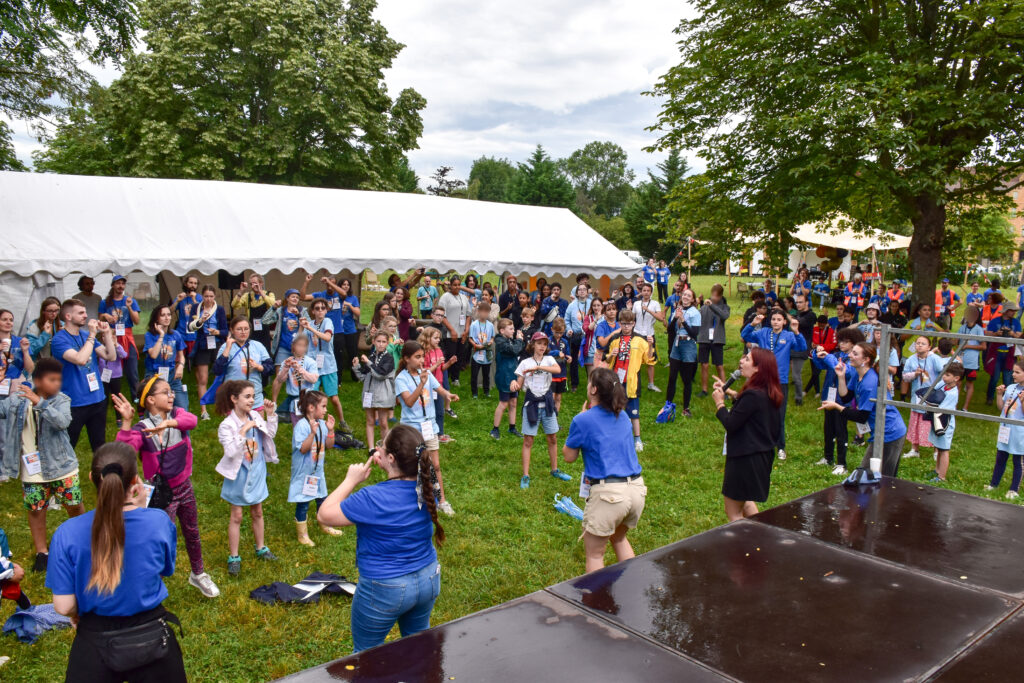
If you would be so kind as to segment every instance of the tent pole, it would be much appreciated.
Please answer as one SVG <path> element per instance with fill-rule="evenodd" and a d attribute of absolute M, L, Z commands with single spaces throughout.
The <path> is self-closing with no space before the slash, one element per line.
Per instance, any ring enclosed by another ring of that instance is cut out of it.
<path fill-rule="evenodd" d="M 687 241 L 687 254 L 688 258 L 687 271 L 687 283 L 691 282 L 692 278 L 692 236 L 688 236 Z"/>

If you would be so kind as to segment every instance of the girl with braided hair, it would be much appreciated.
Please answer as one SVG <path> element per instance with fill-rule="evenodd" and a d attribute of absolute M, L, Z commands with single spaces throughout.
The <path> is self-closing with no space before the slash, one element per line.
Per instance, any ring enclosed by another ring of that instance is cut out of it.
<path fill-rule="evenodd" d="M 360 580 L 352 602 L 351 623 L 354 651 L 359 652 L 383 643 L 397 621 L 403 637 L 429 628 L 432 609 L 440 591 L 440 569 L 433 540 L 442 545 L 446 537 L 437 515 L 440 492 L 435 470 L 421 432 L 408 424 L 399 424 L 388 432 L 382 448 L 376 449 L 365 463 L 350 465 L 345 479 L 327 498 L 319 508 L 317 516 L 320 523 L 338 527 L 355 525 L 357 536 L 356 559 Z M 370 475 L 374 463 L 387 474 L 387 480 L 356 490 Z"/>

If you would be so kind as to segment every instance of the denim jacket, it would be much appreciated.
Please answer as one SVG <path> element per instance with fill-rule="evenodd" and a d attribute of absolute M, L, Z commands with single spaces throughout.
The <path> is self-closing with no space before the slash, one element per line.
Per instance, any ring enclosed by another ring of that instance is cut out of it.
<path fill-rule="evenodd" d="M 41 400 L 36 407 L 37 441 L 41 465 L 41 476 L 48 481 L 56 480 L 78 466 L 78 460 L 67 433 L 71 420 L 70 398 L 65 393 L 59 393 L 52 398 Z M 22 435 L 26 412 L 31 406 L 30 402 L 19 394 L 13 394 L 0 400 L 0 418 L 5 418 L 2 423 L 5 434 L 3 454 L 0 463 L 0 478 L 18 479 L 20 472 L 20 458 L 22 454 Z"/>

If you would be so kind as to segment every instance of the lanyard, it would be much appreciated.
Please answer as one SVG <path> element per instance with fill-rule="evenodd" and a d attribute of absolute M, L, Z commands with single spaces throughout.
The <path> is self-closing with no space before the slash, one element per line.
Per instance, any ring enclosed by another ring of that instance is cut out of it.
<path fill-rule="evenodd" d="M 1020 402 L 1019 400 L 1021 396 L 1022 390 L 1020 385 L 1016 385 L 1017 387 L 1017 391 L 1012 398 L 1009 403 L 1004 406 L 1003 417 L 1009 417 L 1012 411 L 1016 405 Z"/>
<path fill-rule="evenodd" d="M 251 370 L 250 361 L 250 354 L 248 348 L 248 341 L 246 344 L 240 348 L 240 352 L 242 353 L 244 357 L 246 370 L 245 375 L 247 380 L 249 379 Z"/>
<path fill-rule="evenodd" d="M 315 450 L 312 455 L 312 461 L 316 463 L 322 448 L 323 441 L 324 441 L 321 435 L 321 431 L 319 421 L 313 426 L 314 430 L 313 434 Z"/>
<path fill-rule="evenodd" d="M 317 352 L 320 353 L 324 352 L 322 345 L 323 339 L 317 335 L 314 335 L 317 341 Z M 322 329 L 324 322 L 322 321 L 319 323 L 314 322 L 314 326 L 317 333 L 322 333 Z"/>
<path fill-rule="evenodd" d="M 72 335 L 65 330 L 62 330 L 68 335 L 72 342 L 72 345 L 75 346 L 76 351 L 81 351 L 84 346 L 84 343 L 81 339 L 81 331 L 76 335 Z M 95 341 L 93 352 L 90 356 L 89 361 L 85 366 L 79 366 L 88 373 L 93 370 L 93 358 L 95 354 Z"/>

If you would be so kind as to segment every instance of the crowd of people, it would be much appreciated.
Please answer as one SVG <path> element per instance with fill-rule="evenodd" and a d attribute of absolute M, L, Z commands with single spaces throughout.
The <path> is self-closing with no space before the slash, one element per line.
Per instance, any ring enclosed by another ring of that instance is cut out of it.
<path fill-rule="evenodd" d="M 263 504 L 268 498 L 267 467 L 280 462 L 275 437 L 282 423 L 291 429 L 289 504 L 294 504 L 296 543 L 311 547 L 309 510 L 325 538 L 355 525 L 360 580 L 351 611 L 355 651 L 381 643 L 396 622 L 404 636 L 426 628 L 441 585 L 437 551 L 445 536 L 438 514 L 455 515 L 442 472 L 441 445 L 449 442 L 465 368 L 472 400 L 496 399 L 490 438 L 521 440 L 521 489 L 530 488 L 533 444 L 543 430 L 550 476 L 563 483 L 573 480 L 558 464 L 582 458 L 583 535 L 587 572 L 601 568 L 608 544 L 620 560 L 634 555 L 626 534 L 639 523 L 648 493 L 642 475 L 641 396 L 662 394 L 654 379 L 658 364 L 668 367 L 668 382 L 656 424 L 677 420 L 676 392 L 682 383 L 682 418 L 692 417 L 692 401 L 710 396 L 725 433 L 722 499 L 728 520 L 751 515 L 768 498 L 773 463 L 786 459 L 786 406 L 818 393 L 823 419 L 822 465 L 845 477 L 852 422 L 855 443 L 866 446 L 861 469 L 878 459 L 882 475 L 897 476 L 901 459 L 934 449 L 934 483 L 946 479 L 956 420 L 927 410 L 969 404 L 979 369 L 991 374 L 986 397 L 1008 418 L 1023 418 L 1024 360 L 1011 346 L 990 338 L 1021 337 L 1018 305 L 1004 300 L 996 282 L 985 295 L 967 294 L 962 318 L 960 299 L 944 281 L 934 300 L 913 307 L 899 282 L 874 290 L 857 273 L 843 289 L 833 317 L 814 312 L 813 294 L 824 294 L 804 268 L 795 275 L 790 296 L 780 297 L 769 280 L 742 316 L 739 339 L 727 340 L 726 323 L 734 316 L 720 283 L 699 297 L 683 272 L 672 281 L 668 266 L 650 261 L 633 280 L 602 299 L 582 273 L 570 289 L 538 277 L 531 288 L 508 275 L 500 292 L 473 274 L 435 282 L 422 268 L 405 279 L 393 274 L 387 292 L 366 316 L 352 282 L 345 278 L 307 276 L 301 287 L 275 296 L 255 273 L 225 308 L 213 288 L 187 276 L 172 300 L 154 307 L 145 323 L 123 276 L 115 275 L 106 298 L 93 293 L 93 279 L 82 277 L 78 294 L 64 302 L 48 297 L 23 338 L 13 334 L 14 314 L 0 309 L 0 477 L 20 481 L 36 556 L 32 570 L 45 573 L 57 609 L 79 625 L 67 679 L 96 680 L 123 671 L 115 656 L 118 633 L 130 629 L 163 642 L 161 652 L 181 663 L 160 578 L 174 572 L 176 534 L 182 533 L 190 565 L 189 583 L 209 599 L 221 594 L 204 563 L 194 487 L 192 433 L 201 421 L 219 417 L 221 497 L 228 505 L 227 575 L 242 573 L 241 529 L 247 508 L 256 563 L 278 559 L 265 540 Z M 332 492 L 324 468 L 328 448 L 355 441 L 338 392 L 344 381 L 359 387 L 369 459 L 353 466 Z M 1024 427 L 1002 426 L 991 489 L 1012 460 L 1011 498 L 1016 497 L 1024 467 Z M 93 454 L 89 478 L 97 490 L 97 509 L 85 512 L 75 447 L 84 428 Z M 875 434 L 875 397 L 880 383 L 917 404 L 907 424 L 896 407 L 885 407 L 884 434 Z M 886 359 L 877 358 L 882 323 L 920 332 L 904 356 L 904 337 L 894 336 Z M 155 680 L 183 680 L 184 668 L 132 660 L 131 665 Z M 70 517 L 47 542 L 45 512 L 56 501 Z M 979 340 L 959 347 L 927 334 L 953 326 Z M 739 369 L 727 383 L 724 353 L 728 341 L 743 345 Z M 116 442 L 104 444 L 110 405 L 117 420 Z M 557 443 L 565 410 L 573 416 L 561 451 Z M 387 475 L 385 482 L 361 487 L 375 466 Z M 185 383 L 188 370 L 198 386 L 191 396 Z"/>

